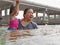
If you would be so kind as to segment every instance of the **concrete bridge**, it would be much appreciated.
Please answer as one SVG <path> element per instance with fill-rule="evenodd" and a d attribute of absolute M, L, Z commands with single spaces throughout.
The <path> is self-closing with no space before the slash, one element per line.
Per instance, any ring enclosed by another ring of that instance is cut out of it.
<path fill-rule="evenodd" d="M 20 6 L 20 10 L 23 10 L 28 7 L 34 9 L 35 14 L 36 12 L 36 17 L 32 20 L 34 21 L 38 24 L 46 24 L 44 23 L 53 24 L 60 24 L 60 9 L 58 8 L 53 7 L 45 5 L 39 4 L 41 3 L 31 2 L 27 0 L 21 0 Z M 15 0 L 0 0 L 0 25 L 3 24 L 9 24 L 9 16 L 7 14 L 7 9 L 10 9 L 10 6 L 13 4 L 15 4 Z M 3 18 L 2 14 L 2 10 L 5 10 L 5 16 Z M 39 18 L 38 13 L 42 13 L 43 15 L 41 18 L 40 16 Z M 50 16 L 53 15 L 54 17 L 52 20 Z M 47 20 L 45 16 L 45 15 L 47 14 Z M 57 15 L 58 15 L 58 16 L 57 17 Z"/>

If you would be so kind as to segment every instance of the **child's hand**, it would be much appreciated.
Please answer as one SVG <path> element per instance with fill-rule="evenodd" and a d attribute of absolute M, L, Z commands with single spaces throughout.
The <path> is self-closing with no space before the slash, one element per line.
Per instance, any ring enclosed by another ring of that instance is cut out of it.
<path fill-rule="evenodd" d="M 16 3 L 19 3 L 20 1 L 21 0 L 16 0 Z"/>

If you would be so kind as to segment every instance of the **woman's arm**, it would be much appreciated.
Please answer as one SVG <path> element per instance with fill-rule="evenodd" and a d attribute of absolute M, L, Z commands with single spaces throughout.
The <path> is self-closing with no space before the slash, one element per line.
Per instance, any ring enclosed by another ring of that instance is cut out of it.
<path fill-rule="evenodd" d="M 16 13 L 18 16 L 19 8 L 19 2 L 21 1 L 17 0 L 16 1 L 16 5 L 12 13 L 10 14 L 10 18 L 14 18 L 12 17 L 16 16 Z"/>

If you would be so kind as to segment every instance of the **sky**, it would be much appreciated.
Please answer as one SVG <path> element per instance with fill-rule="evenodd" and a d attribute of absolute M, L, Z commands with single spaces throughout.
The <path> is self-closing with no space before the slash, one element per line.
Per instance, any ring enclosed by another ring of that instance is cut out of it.
<path fill-rule="evenodd" d="M 53 7 L 60 8 L 60 0 L 25 0 L 28 1 L 38 3 L 45 5 L 52 6 Z"/>

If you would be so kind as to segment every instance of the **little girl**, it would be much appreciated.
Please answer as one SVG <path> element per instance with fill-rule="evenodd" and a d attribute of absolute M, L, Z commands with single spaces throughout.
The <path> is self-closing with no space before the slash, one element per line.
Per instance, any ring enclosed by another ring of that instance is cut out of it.
<path fill-rule="evenodd" d="M 21 1 L 17 0 L 16 1 L 16 5 L 14 9 L 10 15 L 10 22 L 8 30 L 17 30 L 18 28 L 18 19 L 14 16 L 17 16 L 19 11 L 19 2 Z"/>

